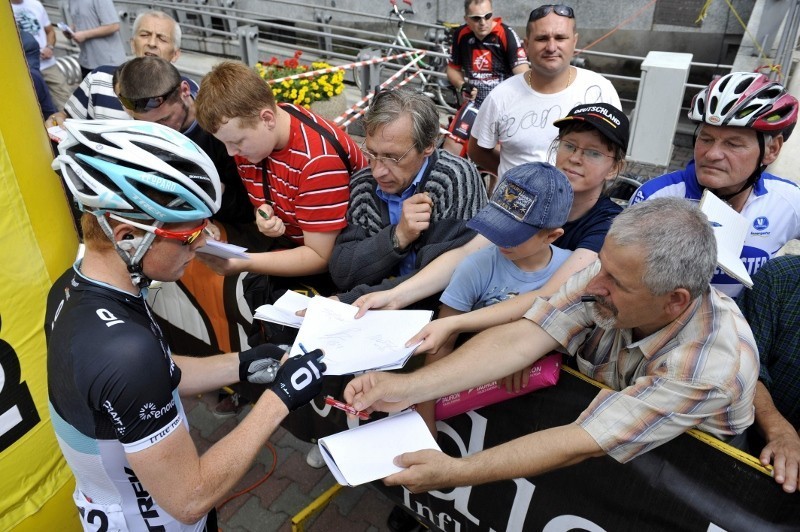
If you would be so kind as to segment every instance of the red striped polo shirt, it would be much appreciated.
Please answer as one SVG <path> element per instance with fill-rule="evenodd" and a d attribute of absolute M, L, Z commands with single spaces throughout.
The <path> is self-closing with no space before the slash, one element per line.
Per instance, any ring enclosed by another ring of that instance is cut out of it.
<path fill-rule="evenodd" d="M 346 216 L 349 200 L 349 186 L 350 176 L 345 165 L 330 142 L 313 129 L 291 115 L 290 138 L 285 148 L 272 152 L 264 161 L 254 164 L 235 156 L 239 173 L 254 207 L 264 203 L 263 180 L 267 180 L 272 205 L 275 212 L 283 221 L 286 227 L 285 234 L 299 245 L 303 245 L 303 231 L 314 232 L 330 232 L 346 227 Z M 354 172 L 367 166 L 368 162 L 355 142 L 342 130 L 326 120 L 301 107 L 293 106 L 333 134 L 349 157 L 351 166 Z"/>

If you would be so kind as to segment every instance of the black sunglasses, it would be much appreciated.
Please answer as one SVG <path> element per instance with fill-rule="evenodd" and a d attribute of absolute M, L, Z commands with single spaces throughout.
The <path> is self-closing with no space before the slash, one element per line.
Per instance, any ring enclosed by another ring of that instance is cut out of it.
<path fill-rule="evenodd" d="M 128 98 L 118 93 L 118 98 L 124 107 L 134 112 L 139 113 L 150 111 L 159 107 L 164 103 L 169 100 L 172 95 L 181 87 L 181 80 L 178 84 L 162 95 L 152 97 L 140 98 Z"/>
<path fill-rule="evenodd" d="M 474 22 L 480 22 L 481 20 L 488 21 L 492 18 L 493 14 L 493 12 L 489 11 L 491 12 L 488 12 L 483 15 L 472 15 L 466 16 L 466 18 Z"/>
<path fill-rule="evenodd" d="M 543 5 L 530 12 L 528 23 L 533 22 L 542 18 L 553 12 L 560 16 L 574 19 L 574 10 L 570 7 L 562 4 L 556 5 L 551 4 L 549 5 Z"/>

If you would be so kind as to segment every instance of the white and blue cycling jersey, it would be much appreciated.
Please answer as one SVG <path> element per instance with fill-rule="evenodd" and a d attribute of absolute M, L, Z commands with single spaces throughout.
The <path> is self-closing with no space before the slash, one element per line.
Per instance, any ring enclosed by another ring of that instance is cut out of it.
<path fill-rule="evenodd" d="M 749 221 L 749 230 L 741 254 L 741 259 L 751 277 L 765 263 L 776 255 L 779 250 L 790 240 L 800 238 L 800 188 L 795 183 L 768 173 L 764 172 L 755 184 L 740 213 Z M 685 169 L 663 175 L 647 181 L 636 192 L 630 201 L 631 205 L 653 198 L 662 197 L 683 197 L 697 201 L 701 198 L 703 190 L 697 179 L 694 160 Z M 744 287 L 738 281 L 717 268 L 712 279 L 712 285 L 729 296 L 736 297 Z"/>
<path fill-rule="evenodd" d="M 136 296 L 84 277 L 77 267 L 67 271 L 54 285 L 49 293 L 45 325 L 48 350 L 47 360 L 49 405 L 52 422 L 60 448 L 77 481 L 73 497 L 78 508 L 84 530 L 99 531 L 112 530 L 182 532 L 205 530 L 206 518 L 191 525 L 182 524 L 160 507 L 137 477 L 127 460 L 128 454 L 142 451 L 158 443 L 175 431 L 189 429 L 177 390 L 181 373 L 142 295 Z"/>

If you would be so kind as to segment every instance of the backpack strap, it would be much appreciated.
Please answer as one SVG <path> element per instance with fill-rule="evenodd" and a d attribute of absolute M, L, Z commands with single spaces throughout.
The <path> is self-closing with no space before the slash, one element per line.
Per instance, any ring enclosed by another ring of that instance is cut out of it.
<path fill-rule="evenodd" d="M 280 105 L 282 109 L 302 122 L 316 131 L 331 144 L 344 164 L 349 174 L 352 175 L 353 171 L 351 163 L 348 155 L 339 141 L 330 131 L 291 105 Z"/>

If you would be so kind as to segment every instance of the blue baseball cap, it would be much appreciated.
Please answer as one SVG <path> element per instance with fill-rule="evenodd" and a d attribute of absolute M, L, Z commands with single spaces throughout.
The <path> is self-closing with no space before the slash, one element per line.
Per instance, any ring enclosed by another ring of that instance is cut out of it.
<path fill-rule="evenodd" d="M 489 204 L 467 223 L 468 227 L 480 233 L 496 245 L 503 248 L 515 247 L 525 242 L 542 229 L 552 229 L 561 227 L 566 223 L 573 200 L 573 190 L 566 176 L 560 170 L 547 163 L 538 162 L 522 164 L 507 171 L 490 199 Z"/>

